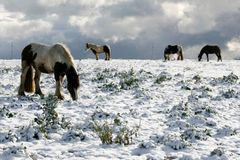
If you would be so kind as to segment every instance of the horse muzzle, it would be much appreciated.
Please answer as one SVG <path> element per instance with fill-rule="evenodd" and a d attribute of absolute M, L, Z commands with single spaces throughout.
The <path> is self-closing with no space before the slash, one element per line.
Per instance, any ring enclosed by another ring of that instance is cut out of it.
<path fill-rule="evenodd" d="M 78 98 L 78 89 L 72 89 L 74 90 L 70 90 L 72 91 L 70 92 L 72 100 L 77 100 Z"/>

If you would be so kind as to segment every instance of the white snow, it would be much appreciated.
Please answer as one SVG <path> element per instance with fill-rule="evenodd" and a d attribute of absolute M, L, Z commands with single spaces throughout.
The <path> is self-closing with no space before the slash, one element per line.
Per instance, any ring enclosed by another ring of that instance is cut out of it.
<path fill-rule="evenodd" d="M 240 63 L 236 60 L 231 60 L 220 62 L 213 61 L 207 62 L 198 62 L 194 60 L 174 61 L 163 62 L 162 60 L 113 60 L 109 61 L 88 59 L 75 62 L 80 76 L 80 98 L 76 101 L 72 101 L 66 87 L 67 83 L 65 79 L 63 91 L 66 99 L 59 102 L 53 113 L 57 113 L 56 123 L 42 131 L 43 124 L 51 121 L 43 116 L 49 113 L 43 111 L 47 98 L 55 93 L 55 81 L 53 75 L 43 74 L 41 78 L 41 87 L 45 96 L 42 100 L 38 95 L 29 94 L 24 97 L 17 97 L 17 89 L 19 85 L 21 69 L 20 60 L 0 60 L 0 159 L 20 159 L 24 160 L 55 159 L 66 159 L 70 160 L 85 159 L 145 159 L 149 160 L 168 159 L 179 159 L 183 160 L 200 159 L 210 160 L 215 159 L 240 159 L 240 73 Z M 103 129 L 104 125 L 112 131 L 113 144 L 103 144 L 97 133 L 96 127 Z M 128 135 L 129 144 L 121 144 L 115 143 L 116 137 L 124 128 Z"/>

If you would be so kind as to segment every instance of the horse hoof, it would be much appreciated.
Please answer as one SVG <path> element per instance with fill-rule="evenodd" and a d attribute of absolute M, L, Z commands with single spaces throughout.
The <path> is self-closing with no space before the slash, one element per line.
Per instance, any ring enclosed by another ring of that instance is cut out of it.
<path fill-rule="evenodd" d="M 60 95 L 56 96 L 59 98 L 57 99 L 64 100 L 64 96 Z"/>
<path fill-rule="evenodd" d="M 25 93 L 24 92 L 20 92 L 19 91 L 18 96 L 25 96 Z"/>

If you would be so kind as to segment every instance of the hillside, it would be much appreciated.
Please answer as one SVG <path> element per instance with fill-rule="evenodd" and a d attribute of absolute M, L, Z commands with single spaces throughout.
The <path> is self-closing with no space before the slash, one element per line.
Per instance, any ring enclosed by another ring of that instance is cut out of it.
<path fill-rule="evenodd" d="M 191 60 L 163 62 L 162 60 L 112 60 L 108 62 L 101 60 L 88 60 L 75 61 L 80 77 L 81 84 L 80 97 L 77 101 L 72 101 L 66 88 L 66 81 L 64 81 L 64 88 L 65 100 L 57 102 L 53 96 L 55 89 L 54 75 L 43 74 L 41 78 L 41 87 L 45 98 L 30 94 L 24 97 L 17 97 L 17 89 L 20 79 L 20 60 L 0 60 L 0 159 L 21 159 L 25 160 L 56 159 L 129 159 L 145 159 L 149 160 L 168 159 L 180 159 L 184 160 L 199 159 L 239 159 L 240 153 L 240 64 L 237 60 L 218 62 L 214 61 L 206 62 L 199 62 Z"/>

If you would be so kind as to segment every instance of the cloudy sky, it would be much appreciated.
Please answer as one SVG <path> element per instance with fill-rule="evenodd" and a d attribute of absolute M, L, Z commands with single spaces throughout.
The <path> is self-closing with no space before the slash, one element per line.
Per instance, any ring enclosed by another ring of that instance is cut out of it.
<path fill-rule="evenodd" d="M 113 58 L 157 59 L 162 58 L 164 48 L 169 44 L 178 44 L 183 46 L 185 58 L 196 58 L 202 46 L 206 44 L 218 44 L 222 50 L 223 57 L 231 59 L 240 55 L 240 0 L 139 0 L 33 0 L 0 0 L 0 58 L 20 58 L 21 50 L 29 43 L 34 42 L 38 42 L 50 44 L 60 42 L 67 44 L 71 50 L 76 59 L 94 58 L 93 54 L 84 51 L 86 41 L 101 44 L 109 44 L 112 49 Z"/>

